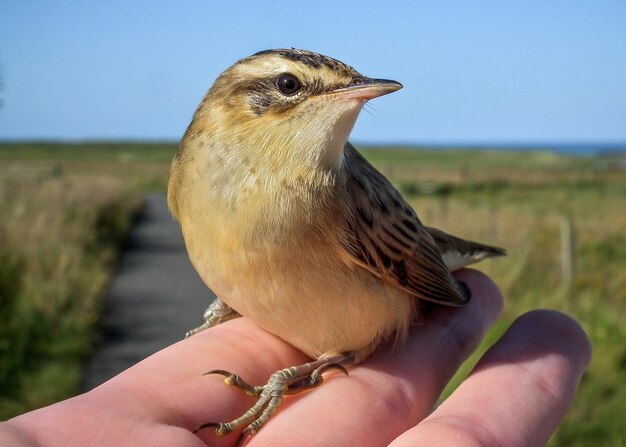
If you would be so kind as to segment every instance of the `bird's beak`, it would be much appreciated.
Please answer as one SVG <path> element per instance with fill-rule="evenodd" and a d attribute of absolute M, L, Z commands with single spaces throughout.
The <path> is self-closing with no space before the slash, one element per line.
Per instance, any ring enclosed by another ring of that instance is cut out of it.
<path fill-rule="evenodd" d="M 383 79 L 359 78 L 355 78 L 350 84 L 344 87 L 330 91 L 329 94 L 344 99 L 360 100 L 365 101 L 394 92 L 402 88 L 402 84 L 396 81 Z"/>

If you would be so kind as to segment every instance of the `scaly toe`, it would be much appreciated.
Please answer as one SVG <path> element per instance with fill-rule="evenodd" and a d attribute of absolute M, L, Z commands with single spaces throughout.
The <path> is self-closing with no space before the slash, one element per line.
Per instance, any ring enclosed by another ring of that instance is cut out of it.
<path fill-rule="evenodd" d="M 204 375 L 215 374 L 224 376 L 225 383 L 235 386 L 249 394 L 259 397 L 251 408 L 238 418 L 226 423 L 216 423 L 212 422 L 201 425 L 194 433 L 206 428 L 214 428 L 217 436 L 223 436 L 241 427 L 245 427 L 238 439 L 237 446 L 242 446 L 250 436 L 254 435 L 271 417 L 277 411 L 286 394 L 295 394 L 305 390 L 313 388 L 323 383 L 323 373 L 331 369 L 336 369 L 348 375 L 348 371 L 342 364 L 354 362 L 354 353 L 345 353 L 280 370 L 270 376 L 266 385 L 262 386 L 250 386 L 238 376 L 225 370 L 217 369 L 208 372 Z"/>

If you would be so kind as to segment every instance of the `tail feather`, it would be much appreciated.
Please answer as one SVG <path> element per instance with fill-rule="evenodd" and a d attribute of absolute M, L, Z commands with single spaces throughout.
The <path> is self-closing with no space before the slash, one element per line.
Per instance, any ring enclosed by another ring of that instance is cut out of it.
<path fill-rule="evenodd" d="M 501 248 L 467 240 L 456 237 L 434 228 L 426 227 L 427 230 L 439 247 L 444 261 L 447 267 L 452 271 L 457 270 L 468 265 L 475 263 L 487 258 L 502 256 L 506 256 L 506 250 Z"/>

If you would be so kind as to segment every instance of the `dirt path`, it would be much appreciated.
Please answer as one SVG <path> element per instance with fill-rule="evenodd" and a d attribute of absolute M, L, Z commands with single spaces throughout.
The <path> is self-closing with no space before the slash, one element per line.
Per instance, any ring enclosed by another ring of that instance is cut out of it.
<path fill-rule="evenodd" d="M 83 386 L 84 391 L 90 390 L 118 373 L 157 351 L 183 338 L 186 331 L 201 324 L 203 312 L 213 295 L 203 283 L 189 262 L 178 224 L 174 222 L 167 209 L 165 194 L 151 194 L 146 197 L 144 212 L 132 234 L 130 242 L 122 257 L 117 273 L 112 282 L 105 298 L 104 328 L 104 341 L 88 365 Z"/>

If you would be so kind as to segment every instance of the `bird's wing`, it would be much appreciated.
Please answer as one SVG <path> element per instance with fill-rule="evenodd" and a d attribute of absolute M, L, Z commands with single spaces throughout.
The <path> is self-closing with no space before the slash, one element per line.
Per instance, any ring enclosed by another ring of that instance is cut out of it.
<path fill-rule="evenodd" d="M 418 298 L 448 305 L 457 306 L 465 304 L 469 299 L 469 291 L 454 279 L 444 261 L 439 247 L 429 232 L 421 223 L 415 213 L 389 181 L 371 165 L 348 143 L 345 148 L 346 178 L 346 192 L 352 208 L 347 218 L 346 229 L 342 243 L 342 248 L 350 261 L 368 270 L 385 281 Z"/>

